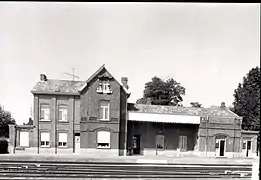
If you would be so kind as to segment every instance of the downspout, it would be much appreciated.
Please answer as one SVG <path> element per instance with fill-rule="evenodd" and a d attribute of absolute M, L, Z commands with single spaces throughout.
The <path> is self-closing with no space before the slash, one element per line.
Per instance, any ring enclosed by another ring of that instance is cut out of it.
<path fill-rule="evenodd" d="M 57 118 L 58 120 L 57 116 L 58 112 L 57 109 L 58 111 L 57 104 L 57 96 L 55 96 L 55 104 L 54 108 L 55 106 L 54 111 L 55 111 L 54 116 L 54 122 L 55 120 L 54 124 L 55 124 L 54 128 L 54 132 L 55 138 L 54 137 L 55 141 L 55 154 L 57 154 L 57 133 L 58 135 L 57 130 Z"/>
<path fill-rule="evenodd" d="M 16 144 L 17 140 L 17 129 L 15 124 L 14 129 L 14 143 L 13 150 L 13 154 L 15 154 L 16 145 L 17 143 Z"/>
<path fill-rule="evenodd" d="M 234 122 L 234 125 L 233 123 L 234 126 L 233 128 L 234 132 L 233 143 L 233 157 L 234 159 L 235 147 L 235 127 L 236 123 L 235 122 L 237 119 L 235 117 Z"/>
<path fill-rule="evenodd" d="M 37 113 L 38 117 L 37 118 L 37 122 L 38 120 L 37 125 L 37 154 L 39 154 L 40 140 L 39 124 L 40 116 L 40 109 L 39 111 L 40 107 L 39 104 L 40 106 L 39 99 L 39 95 L 37 95 L 37 108 L 38 106 Z"/>
<path fill-rule="evenodd" d="M 206 156 L 207 158 L 208 144 L 208 128 L 209 118 L 207 115 L 206 120 L 206 141 L 205 145 L 206 143 L 206 149 L 205 147 L 206 151 Z"/>
<path fill-rule="evenodd" d="M 75 124 L 75 96 L 73 96 L 73 132 L 72 130 L 73 134 L 72 136 L 73 138 L 73 153 L 75 153 L 75 135 L 74 137 L 75 133 L 74 130 L 75 132 L 74 122 Z"/>

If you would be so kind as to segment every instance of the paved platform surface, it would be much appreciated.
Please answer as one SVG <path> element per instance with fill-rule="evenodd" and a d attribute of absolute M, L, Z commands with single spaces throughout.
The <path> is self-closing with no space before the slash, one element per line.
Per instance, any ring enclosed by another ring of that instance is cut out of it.
<path fill-rule="evenodd" d="M 21 160 L 22 162 L 23 160 L 30 161 L 56 161 L 79 162 L 100 162 L 123 163 L 140 163 L 163 164 L 251 164 L 259 160 L 259 158 L 209 158 L 201 157 L 203 158 L 195 157 L 182 157 L 178 158 L 176 157 L 170 158 L 172 157 L 154 156 L 130 156 L 108 157 L 102 157 L 96 158 L 90 156 L 80 155 L 72 154 L 74 155 L 28 155 L 8 154 L 1 154 L 0 157 L 0 161 L 10 161 L 12 160 L 17 161 Z"/>

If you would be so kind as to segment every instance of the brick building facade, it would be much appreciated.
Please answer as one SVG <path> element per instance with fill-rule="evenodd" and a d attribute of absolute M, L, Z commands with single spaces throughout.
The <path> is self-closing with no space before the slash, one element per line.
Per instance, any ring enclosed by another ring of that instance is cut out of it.
<path fill-rule="evenodd" d="M 203 108 L 176 107 L 174 106 L 163 106 L 132 104 L 128 103 L 128 97 L 131 95 L 128 89 L 127 78 L 123 77 L 121 81 L 117 81 L 103 65 L 86 81 L 72 81 L 48 79 L 44 74 L 40 75 L 40 80 L 35 86 L 32 91 L 34 98 L 34 118 L 33 125 L 10 125 L 10 138 L 9 153 L 54 154 L 69 153 L 85 154 L 113 156 L 120 156 L 140 154 L 145 155 L 184 156 L 204 156 L 247 157 L 255 156 L 256 148 L 257 132 L 247 132 L 241 130 L 242 118 L 233 113 L 223 104 L 219 107 Z"/>

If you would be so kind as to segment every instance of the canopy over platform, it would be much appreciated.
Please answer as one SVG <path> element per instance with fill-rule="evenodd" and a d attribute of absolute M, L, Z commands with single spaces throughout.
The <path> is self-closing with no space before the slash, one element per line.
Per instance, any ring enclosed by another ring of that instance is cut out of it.
<path fill-rule="evenodd" d="M 131 121 L 151 122 L 168 123 L 173 123 L 190 124 L 200 124 L 200 116 L 181 115 L 166 114 L 148 113 L 132 112 L 128 112 L 128 120 Z"/>

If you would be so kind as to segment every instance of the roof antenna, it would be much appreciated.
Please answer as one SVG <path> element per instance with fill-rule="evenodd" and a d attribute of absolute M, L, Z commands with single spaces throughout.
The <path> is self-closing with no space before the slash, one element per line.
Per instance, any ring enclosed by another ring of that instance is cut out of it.
<path fill-rule="evenodd" d="M 72 81 L 74 81 L 74 78 L 80 79 L 78 78 L 80 77 L 74 74 L 75 69 L 73 68 L 72 67 L 73 73 L 72 74 L 70 73 L 65 72 L 64 74 L 68 75 L 72 77 Z"/>

